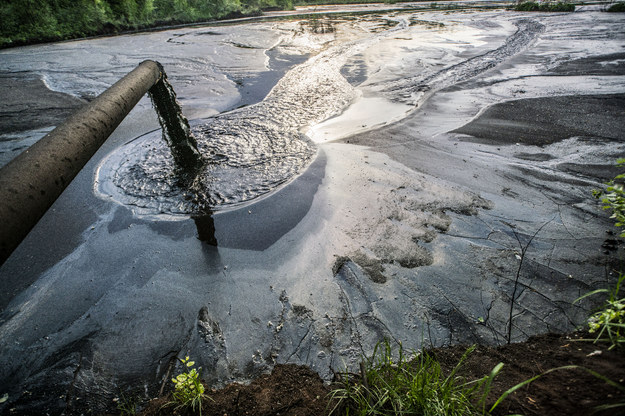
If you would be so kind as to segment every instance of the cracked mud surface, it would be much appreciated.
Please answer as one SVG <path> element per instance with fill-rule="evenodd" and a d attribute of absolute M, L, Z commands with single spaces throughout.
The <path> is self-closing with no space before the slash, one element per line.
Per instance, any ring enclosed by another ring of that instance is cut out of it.
<path fill-rule="evenodd" d="M 155 115 L 140 104 L 0 270 L 3 280 L 0 326 L 0 379 L 9 399 L 1 411 L 39 409 L 71 413 L 111 410 L 118 392 L 138 393 L 144 400 L 167 392 L 171 375 L 181 370 L 176 358 L 188 355 L 204 369 L 203 376 L 211 388 L 252 379 L 283 363 L 307 365 L 325 381 L 338 370 L 355 368 L 383 337 L 402 343 L 407 348 L 475 343 L 493 346 L 543 333 L 571 331 L 583 322 L 593 303 L 571 304 L 580 295 L 614 281 L 613 270 L 623 255 L 623 242 L 608 233 L 612 225 L 590 193 L 613 173 L 611 163 L 625 151 L 622 134 L 623 68 L 620 54 L 625 37 L 623 17 L 592 11 L 563 15 L 531 15 L 499 12 L 417 13 L 417 19 L 437 24 L 409 24 L 416 16 L 397 14 L 384 19 L 399 22 L 388 37 L 374 19 L 343 20 L 304 51 L 298 43 L 307 34 L 291 23 L 245 25 L 246 36 L 259 44 L 254 48 L 234 47 L 246 38 L 227 26 L 212 34 L 195 28 L 184 34 L 187 44 L 172 44 L 170 31 L 131 37 L 139 45 L 159 44 L 154 53 L 172 57 L 170 80 L 182 79 L 179 97 L 198 116 L 223 111 L 244 100 L 229 79 L 242 76 L 242 86 L 265 79 L 266 50 L 279 48 L 294 61 L 324 49 L 327 42 L 357 42 L 341 71 L 355 100 L 350 108 L 312 132 L 319 145 L 318 157 L 307 171 L 261 201 L 207 218 L 142 218 L 128 206 L 95 196 L 94 183 L 100 161 L 132 139 L 156 127 Z M 100 88 L 101 75 L 144 57 L 141 48 L 128 48 L 127 56 L 103 59 L 116 41 L 126 48 L 127 37 L 93 40 L 93 66 L 100 56 L 104 65 L 80 80 L 66 61 L 53 63 L 55 85 Z M 197 55 L 200 42 L 208 42 L 234 62 L 248 62 L 230 72 Z M 37 48 L 9 51 L 12 59 L 0 60 L 8 72 L 38 56 Z M 65 54 L 79 53 L 82 43 L 55 45 Z M 395 103 L 383 95 L 397 87 L 407 95 Z M 214 105 L 202 110 L 207 99 L 195 90 L 216 94 Z M 416 66 L 423 73 L 411 83 L 402 84 Z M 536 130 L 524 139 L 528 126 Z M 345 131 L 361 133 L 344 138 Z"/>

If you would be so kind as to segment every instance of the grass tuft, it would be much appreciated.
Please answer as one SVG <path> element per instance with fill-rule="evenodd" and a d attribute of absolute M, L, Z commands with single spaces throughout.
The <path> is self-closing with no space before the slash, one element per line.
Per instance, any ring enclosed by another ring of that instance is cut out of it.
<path fill-rule="evenodd" d="M 607 293 L 608 295 L 602 307 L 588 318 L 589 333 L 596 334 L 594 342 L 608 342 L 610 345 L 609 349 L 625 346 L 625 296 L 620 294 L 625 277 L 625 273 L 620 273 L 616 285 L 611 289 L 600 289 L 589 292 L 576 300 L 575 303 L 587 297 L 600 293 Z"/>
<path fill-rule="evenodd" d="M 593 195 L 603 203 L 603 209 L 606 210 L 612 211 L 611 218 L 615 220 L 615 226 L 621 228 L 625 228 L 625 171 L 606 183 L 606 190 L 594 190 Z M 620 168 L 625 168 L 625 158 L 621 158 L 617 160 L 616 166 Z M 625 229 L 620 233 L 620 237 L 625 237 Z"/>
<path fill-rule="evenodd" d="M 389 342 L 385 341 L 376 346 L 372 357 L 363 361 L 359 375 L 344 373 L 340 382 L 342 386 L 332 391 L 330 403 L 335 403 L 330 415 L 395 415 L 399 414 L 432 415 L 488 415 L 485 402 L 493 380 L 503 367 L 501 363 L 494 368 L 490 374 L 478 380 L 468 381 L 458 374 L 466 358 L 476 347 L 470 347 L 449 375 L 445 375 L 438 361 L 430 354 L 423 352 L 413 359 L 407 358 L 400 344 L 397 360 L 393 358 L 392 350 Z"/>

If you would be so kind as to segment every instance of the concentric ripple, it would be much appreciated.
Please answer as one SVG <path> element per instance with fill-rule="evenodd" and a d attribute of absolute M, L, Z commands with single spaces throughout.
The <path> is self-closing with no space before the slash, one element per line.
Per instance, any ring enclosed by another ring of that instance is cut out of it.
<path fill-rule="evenodd" d="M 269 192 L 290 179 L 308 165 L 317 151 L 314 145 L 295 131 L 281 131 L 275 127 L 256 123 L 252 120 L 230 116 L 197 123 L 192 128 L 206 163 L 198 176 L 188 177 L 177 171 L 170 151 L 162 139 L 160 131 L 151 132 L 125 145 L 124 150 L 113 153 L 103 164 L 99 173 L 100 192 L 124 204 L 133 206 L 140 214 L 201 214 L 246 202 Z"/>
<path fill-rule="evenodd" d="M 303 63 L 291 69 L 276 85 L 261 103 L 193 123 L 192 130 L 206 164 L 197 176 L 189 177 L 177 169 L 160 132 L 153 132 L 132 141 L 118 149 L 105 160 L 100 167 L 97 180 L 99 193 L 122 204 L 132 206 L 136 213 L 149 215 L 172 214 L 196 215 L 221 210 L 247 202 L 271 192 L 298 174 L 310 164 L 316 153 L 316 146 L 301 132 L 313 125 L 343 112 L 358 94 L 341 73 L 348 59 L 360 53 L 382 39 L 410 28 L 406 16 L 391 17 L 397 24 L 387 25 L 382 32 L 370 31 L 336 43 Z M 416 75 L 383 82 L 373 89 L 392 100 L 418 106 L 433 91 L 462 81 L 484 72 L 527 47 L 543 30 L 543 25 L 533 20 L 520 20 L 516 22 L 518 29 L 501 47 L 434 72 L 416 71 Z"/>
<path fill-rule="evenodd" d="M 314 124 L 341 113 L 352 102 L 356 91 L 339 72 L 348 57 L 360 52 L 384 34 L 369 34 L 362 38 L 332 46 L 289 71 L 277 84 L 264 100 L 257 104 L 192 123 L 192 130 L 206 164 L 197 176 L 189 177 L 177 170 L 168 148 L 159 130 L 138 138 L 121 147 L 103 161 L 98 172 L 98 192 L 105 197 L 109 197 L 122 204 L 132 206 L 136 213 L 145 215 L 176 214 L 192 215 L 221 210 L 247 202 L 266 194 L 288 181 L 307 167 L 316 154 L 316 147 L 301 131 Z"/>

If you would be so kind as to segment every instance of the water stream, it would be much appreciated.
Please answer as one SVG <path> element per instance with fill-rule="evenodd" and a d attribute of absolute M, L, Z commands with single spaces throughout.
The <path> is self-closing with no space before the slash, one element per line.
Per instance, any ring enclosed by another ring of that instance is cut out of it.
<path fill-rule="evenodd" d="M 137 215 L 203 215 L 209 211 L 221 210 L 247 202 L 269 193 L 290 180 L 310 164 L 317 152 L 317 147 L 303 132 L 313 125 L 341 113 L 356 97 L 355 88 L 341 75 L 341 69 L 348 58 L 362 51 L 382 38 L 408 26 L 407 19 L 398 19 L 399 24 L 384 31 L 331 46 L 288 72 L 277 84 L 262 102 L 191 123 L 191 130 L 204 163 L 193 177 L 192 183 L 181 181 L 176 169 L 175 157 L 158 137 L 159 132 L 152 132 L 129 142 L 107 157 L 100 167 L 97 181 L 100 194 L 132 208 Z"/>
<path fill-rule="evenodd" d="M 157 83 L 151 87 L 148 93 L 156 110 L 163 133 L 163 138 L 171 150 L 173 158 L 178 169 L 183 173 L 188 173 L 192 174 L 200 170 L 203 164 L 202 156 L 197 147 L 197 142 L 191 131 L 188 121 L 183 114 L 179 104 L 176 99 L 176 95 L 160 62 L 159 67 L 161 71 L 161 77 Z"/>
<path fill-rule="evenodd" d="M 350 60 L 374 45 L 410 32 L 412 23 L 408 15 L 386 15 L 382 26 L 377 18 L 375 25 L 361 21 L 350 28 L 355 34 L 349 39 L 329 43 L 324 50 L 288 71 L 262 102 L 192 123 L 190 129 L 186 121 L 171 119 L 182 126 L 182 132 L 167 132 L 165 138 L 172 151 L 155 137 L 161 133 L 153 132 L 131 141 L 106 158 L 99 169 L 98 190 L 101 195 L 131 207 L 137 215 L 157 216 L 188 215 L 195 216 L 230 208 L 266 195 L 289 181 L 309 165 L 317 151 L 317 147 L 305 133 L 310 127 L 340 114 L 359 98 L 360 94 L 346 70 Z M 523 49 L 542 31 L 543 26 L 535 21 L 522 19 L 515 22 L 518 30 L 498 48 L 443 68 L 423 68 L 417 75 L 384 80 L 371 87 L 390 102 L 417 107 L 435 91 L 482 73 Z M 175 144 L 177 135 L 194 137 L 193 143 L 181 145 Z M 194 166 L 191 176 L 188 172 L 181 176 L 177 166 Z M 315 25 L 307 24 L 308 36 L 319 36 Z M 342 28 L 348 27 L 350 23 L 342 22 Z M 177 111 L 165 110 L 166 115 Z M 169 122 L 161 118 L 161 124 Z"/>

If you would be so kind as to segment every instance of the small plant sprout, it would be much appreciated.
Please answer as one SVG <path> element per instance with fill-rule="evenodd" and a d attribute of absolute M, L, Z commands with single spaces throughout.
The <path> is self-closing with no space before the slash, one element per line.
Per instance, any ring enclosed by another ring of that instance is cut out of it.
<path fill-rule="evenodd" d="M 178 407 L 191 407 L 194 412 L 195 412 L 197 406 L 200 416 L 202 411 L 202 400 L 206 397 L 204 394 L 205 389 L 200 379 L 200 372 L 194 368 L 195 362 L 190 360 L 189 356 L 187 356 L 183 359 L 179 359 L 188 371 L 182 373 L 172 379 L 175 387 L 173 394 L 174 403 L 178 404 Z"/>
<path fill-rule="evenodd" d="M 131 397 L 125 396 L 122 392 L 120 397 L 112 400 L 117 403 L 117 408 L 120 412 L 120 416 L 132 416 L 137 414 L 137 400 L 135 397 Z"/>

